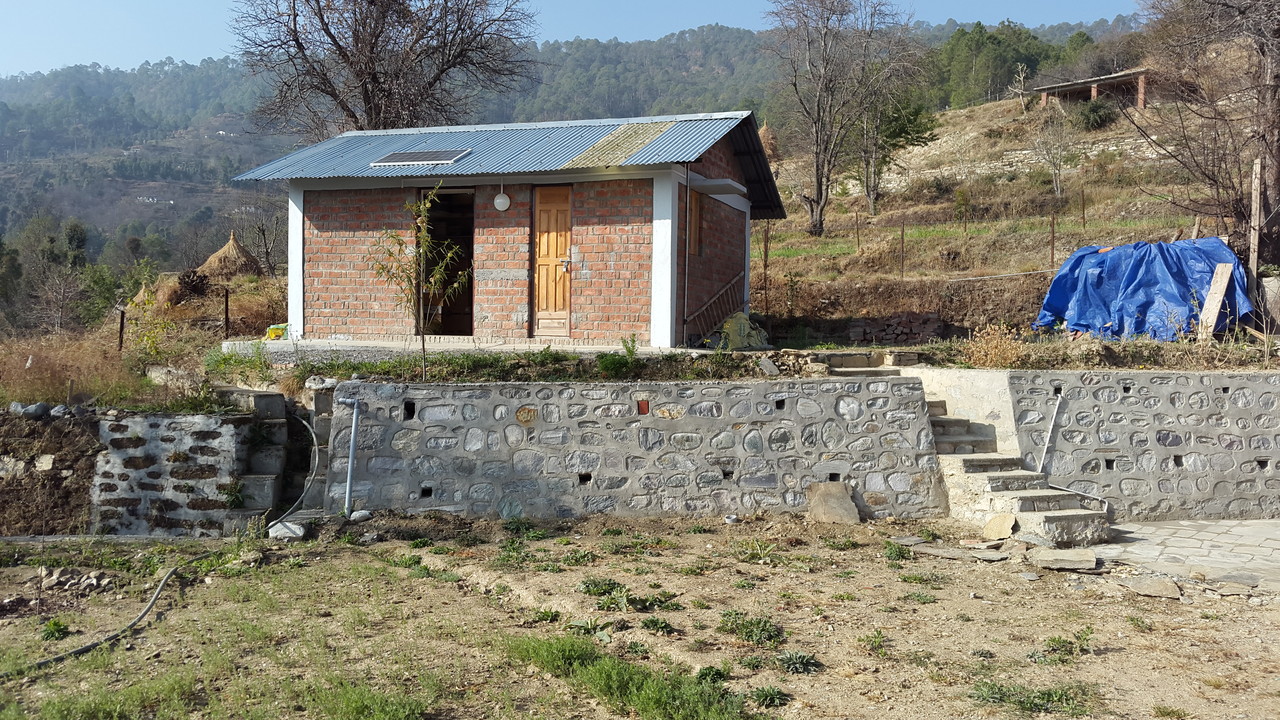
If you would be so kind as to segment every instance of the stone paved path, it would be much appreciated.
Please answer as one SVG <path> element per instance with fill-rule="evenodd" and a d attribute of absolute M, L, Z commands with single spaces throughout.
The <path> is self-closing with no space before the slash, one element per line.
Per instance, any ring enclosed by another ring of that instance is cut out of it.
<path fill-rule="evenodd" d="M 1112 543 L 1093 547 L 1098 557 L 1110 560 L 1119 560 L 1171 575 L 1190 577 L 1198 574 L 1211 581 L 1257 583 L 1258 589 L 1280 594 L 1280 520 L 1215 520 L 1197 521 L 1133 522 L 1113 526 L 1115 535 Z"/>

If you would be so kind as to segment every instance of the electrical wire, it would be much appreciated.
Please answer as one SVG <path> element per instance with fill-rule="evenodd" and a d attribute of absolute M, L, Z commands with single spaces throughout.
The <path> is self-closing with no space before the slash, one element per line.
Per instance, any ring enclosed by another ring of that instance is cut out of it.
<path fill-rule="evenodd" d="M 291 412 L 288 414 L 306 427 L 312 437 L 311 468 L 310 474 L 298 499 L 284 514 L 266 526 L 267 530 L 281 523 L 288 517 L 297 511 L 304 501 L 316 479 L 319 466 L 319 447 L 318 438 L 312 425 L 302 418 L 298 413 Z"/>

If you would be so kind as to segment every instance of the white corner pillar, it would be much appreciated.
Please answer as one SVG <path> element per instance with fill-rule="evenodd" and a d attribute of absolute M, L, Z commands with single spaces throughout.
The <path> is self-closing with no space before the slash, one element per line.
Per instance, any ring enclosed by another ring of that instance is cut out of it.
<path fill-rule="evenodd" d="M 675 172 L 664 172 L 655 176 L 653 182 L 652 247 L 650 347 L 667 348 L 676 347 L 676 289 L 677 285 L 679 180 Z"/>
<path fill-rule="evenodd" d="M 294 183 L 290 183 L 289 192 L 288 225 L 288 266 L 287 273 L 288 283 L 287 300 L 288 308 L 289 340 L 301 340 L 304 335 L 304 276 L 303 269 L 304 245 L 303 232 L 304 191 Z"/>

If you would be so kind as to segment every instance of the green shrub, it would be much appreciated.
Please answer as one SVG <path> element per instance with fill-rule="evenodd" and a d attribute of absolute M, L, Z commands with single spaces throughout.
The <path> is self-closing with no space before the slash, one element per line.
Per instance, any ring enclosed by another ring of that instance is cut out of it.
<path fill-rule="evenodd" d="M 785 633 L 781 625 L 774 622 L 766 616 L 750 617 L 741 611 L 730 610 L 722 613 L 720 623 L 717 629 L 721 632 L 734 635 L 747 642 L 763 647 L 776 648 L 785 639 Z"/>

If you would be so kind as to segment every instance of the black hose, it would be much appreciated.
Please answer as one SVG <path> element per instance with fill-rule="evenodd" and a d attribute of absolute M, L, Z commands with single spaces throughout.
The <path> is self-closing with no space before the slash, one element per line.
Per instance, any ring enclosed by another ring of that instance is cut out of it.
<path fill-rule="evenodd" d="M 147 617 L 157 602 L 163 589 L 176 572 L 181 568 L 218 553 L 220 551 L 210 551 L 172 567 L 161 580 L 144 609 L 131 622 L 121 629 L 101 639 L 49 658 L 44 659 L 24 667 L 0 674 L 0 680 L 6 680 L 23 675 L 89 652 L 105 644 L 113 643 L 130 632 Z"/>

